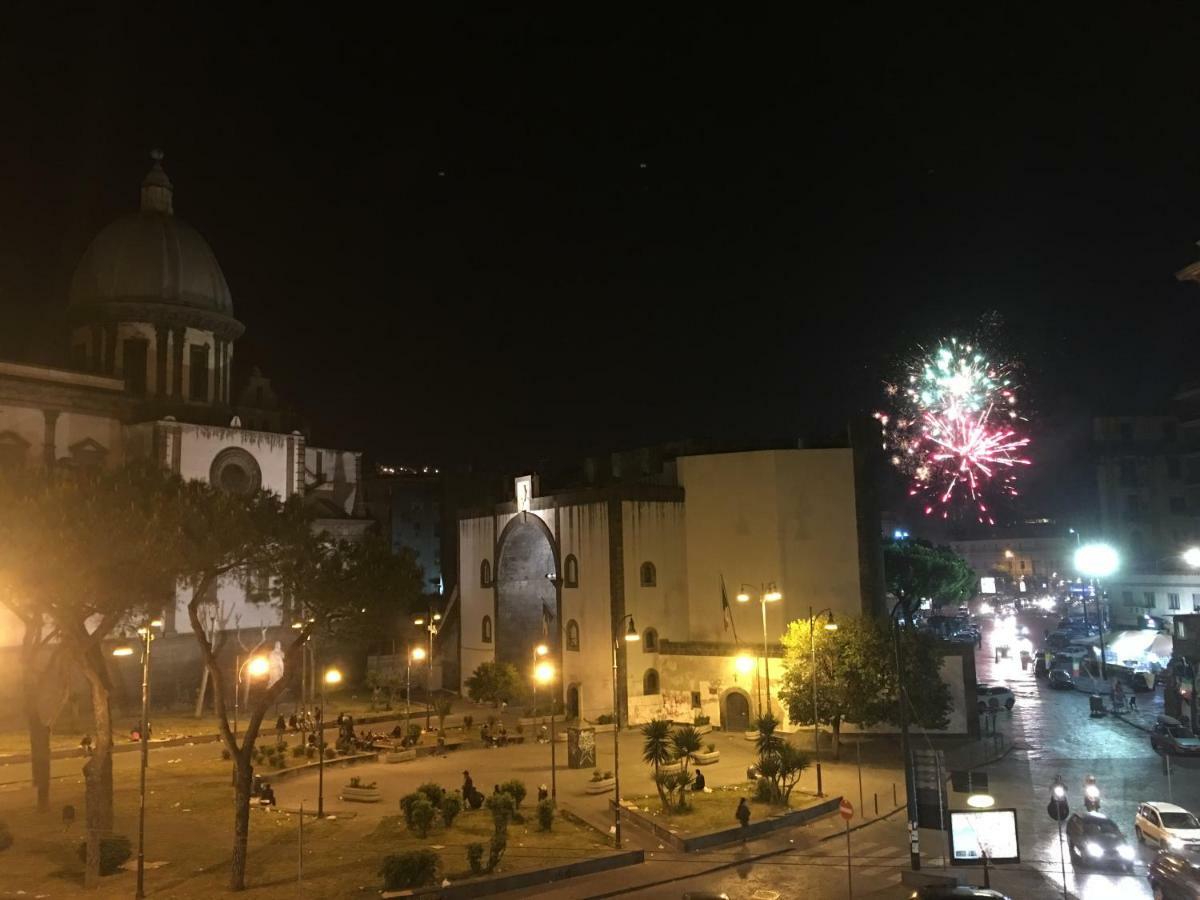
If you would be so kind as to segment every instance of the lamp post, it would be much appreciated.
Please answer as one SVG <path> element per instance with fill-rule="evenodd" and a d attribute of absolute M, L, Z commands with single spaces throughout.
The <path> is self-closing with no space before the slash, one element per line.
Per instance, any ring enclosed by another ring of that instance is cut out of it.
<path fill-rule="evenodd" d="M 534 675 L 535 693 L 537 684 L 548 686 L 553 682 L 555 675 L 555 666 L 548 660 L 544 660 L 535 664 Z M 551 715 L 551 729 L 550 736 L 552 771 L 551 797 L 556 805 L 556 759 L 554 710 L 552 704 Z M 549 651 L 544 645 L 539 645 L 535 653 L 543 650 L 543 655 Z"/>
<path fill-rule="evenodd" d="M 533 698 L 534 717 L 538 715 L 537 687 L 539 683 L 549 683 L 547 682 L 539 682 L 537 676 L 539 663 L 543 657 L 547 656 L 549 652 L 548 644 L 540 643 L 533 649 L 532 659 L 534 675 Z M 554 710 L 553 698 L 552 696 L 551 709 L 552 715 Z"/>
<path fill-rule="evenodd" d="M 812 692 L 814 715 L 814 747 L 816 759 L 817 785 L 817 796 L 823 796 L 820 754 L 817 683 L 817 662 L 815 644 L 815 625 L 817 616 L 828 613 L 828 619 L 825 625 L 825 630 L 831 633 L 837 631 L 838 626 L 834 619 L 834 614 L 831 608 L 826 608 L 815 613 L 810 605 L 809 623 L 810 627 L 810 648 L 812 664 Z"/>
<path fill-rule="evenodd" d="M 428 662 L 426 689 L 426 731 L 430 731 L 431 725 L 430 715 L 431 711 L 430 699 L 431 695 L 433 659 L 433 639 L 438 634 L 440 622 L 443 616 L 439 613 L 434 613 L 431 606 L 427 617 L 421 617 L 414 620 L 414 624 L 425 627 L 428 632 L 429 645 L 427 658 Z"/>
<path fill-rule="evenodd" d="M 267 657 L 260 655 L 248 657 L 243 663 L 238 655 L 234 658 L 237 667 L 235 677 L 235 687 L 233 733 L 234 742 L 236 743 L 238 731 L 238 716 L 243 669 L 246 673 L 248 687 L 252 678 L 259 678 L 267 675 L 270 669 L 270 663 Z"/>
<path fill-rule="evenodd" d="M 321 680 L 321 705 L 318 713 L 317 724 L 318 739 L 317 746 L 319 761 L 318 771 L 319 775 L 318 794 L 318 805 L 317 818 L 324 818 L 323 799 L 323 776 L 325 752 L 324 747 L 323 720 L 325 705 L 325 686 L 341 684 L 343 674 L 335 667 L 329 667 L 323 674 Z"/>
<path fill-rule="evenodd" d="M 1100 676 L 1102 681 L 1106 681 L 1106 672 L 1101 579 L 1108 577 L 1118 570 L 1120 561 L 1117 551 L 1106 543 L 1089 543 L 1078 548 L 1074 556 L 1075 567 L 1083 575 L 1092 579 L 1096 595 L 1097 614 L 1100 646 Z"/>
<path fill-rule="evenodd" d="M 627 643 L 640 640 L 632 615 L 626 614 L 619 621 L 613 635 L 613 688 L 614 710 L 613 718 L 614 750 L 614 843 L 615 849 L 622 849 L 620 809 L 621 805 L 619 763 L 619 749 L 620 717 L 618 655 L 620 626 L 628 622 L 624 637 Z"/>
<path fill-rule="evenodd" d="M 424 648 L 418 646 L 410 649 L 407 660 L 406 673 L 406 723 L 411 721 L 411 669 L 413 660 L 419 662 L 425 659 L 426 654 Z"/>
<path fill-rule="evenodd" d="M 155 628 L 162 628 L 163 624 L 161 620 L 156 619 L 136 630 L 143 643 L 142 660 L 141 717 L 139 734 L 140 746 L 139 799 L 139 812 L 136 898 L 140 899 L 145 897 L 144 886 L 144 875 L 145 867 L 144 844 L 146 800 L 146 773 L 148 766 L 148 750 L 149 724 L 148 720 L 150 657 Z M 133 655 L 133 648 L 126 646 L 121 646 L 113 649 L 113 655 L 119 657 Z"/>
<path fill-rule="evenodd" d="M 782 594 L 778 591 L 774 582 L 770 582 L 763 585 L 759 593 L 759 599 L 762 616 L 763 648 L 763 658 L 765 682 L 765 713 L 771 712 L 770 684 L 769 671 L 769 655 L 767 634 L 766 611 L 768 603 L 777 602 L 782 599 Z M 751 586 L 743 584 L 736 598 L 739 603 L 748 603 L 751 599 Z M 764 711 L 760 704 L 760 716 Z"/>
<path fill-rule="evenodd" d="M 910 755 L 908 725 L 908 700 L 905 688 L 905 675 L 901 650 L 900 629 L 897 613 L 904 612 L 906 624 L 908 615 L 902 598 L 893 606 L 890 616 L 892 622 L 897 681 L 897 689 L 900 708 L 900 719 L 906 795 L 906 811 L 909 827 L 910 855 L 910 866 L 913 871 L 920 871 L 919 833 L 915 786 Z"/>

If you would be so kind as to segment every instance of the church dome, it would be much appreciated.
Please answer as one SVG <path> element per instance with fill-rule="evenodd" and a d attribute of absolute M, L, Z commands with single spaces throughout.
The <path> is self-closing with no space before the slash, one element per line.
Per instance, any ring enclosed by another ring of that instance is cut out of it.
<path fill-rule="evenodd" d="M 78 321 L 108 320 L 164 322 L 169 318 L 239 336 L 242 327 L 233 320 L 232 299 L 227 282 L 211 248 L 199 232 L 173 215 L 173 187 L 161 165 L 162 153 L 153 152 L 154 165 L 142 183 L 140 210 L 110 222 L 91 242 L 74 273 L 69 296 L 70 313 Z"/>

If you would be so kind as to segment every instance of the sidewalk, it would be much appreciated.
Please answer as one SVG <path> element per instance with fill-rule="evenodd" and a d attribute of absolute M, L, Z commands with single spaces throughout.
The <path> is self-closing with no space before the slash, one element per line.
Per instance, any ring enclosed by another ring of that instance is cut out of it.
<path fill-rule="evenodd" d="M 1109 715 L 1141 731 L 1150 732 L 1157 721 L 1158 716 L 1163 714 L 1164 697 L 1162 689 L 1158 688 L 1151 692 L 1133 694 L 1126 688 L 1125 703 L 1120 710 L 1113 712 L 1111 684 L 1081 673 L 1074 683 L 1076 691 L 1091 695 L 1098 694 L 1105 698 L 1105 705 Z M 1131 709 L 1128 705 L 1129 696 L 1135 696 L 1137 705 Z"/>

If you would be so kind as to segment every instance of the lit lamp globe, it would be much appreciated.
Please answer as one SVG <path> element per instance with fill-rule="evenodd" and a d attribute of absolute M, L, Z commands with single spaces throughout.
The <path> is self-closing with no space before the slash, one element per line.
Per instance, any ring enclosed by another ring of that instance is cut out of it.
<path fill-rule="evenodd" d="M 270 668 L 270 664 L 268 658 L 264 656 L 256 656 L 250 660 L 246 670 L 251 677 L 262 677 L 268 674 Z"/>
<path fill-rule="evenodd" d="M 1182 559 L 1186 565 L 1192 568 L 1200 568 L 1200 547 L 1190 547 L 1182 555 Z"/>
<path fill-rule="evenodd" d="M 342 673 L 337 668 L 332 668 L 327 670 L 324 676 L 324 682 L 328 685 L 336 685 L 341 683 L 342 679 Z"/>
<path fill-rule="evenodd" d="M 535 667 L 534 674 L 536 682 L 541 685 L 548 685 L 554 680 L 555 670 L 553 664 L 548 661 L 542 661 Z"/>
<path fill-rule="evenodd" d="M 975 809 L 987 809 L 994 806 L 995 800 L 991 795 L 982 793 L 968 795 L 967 801 L 967 805 Z"/>
<path fill-rule="evenodd" d="M 411 652 L 411 658 L 415 661 L 423 661 L 426 657 L 426 652 L 424 648 L 420 647 L 415 647 Z"/>
<path fill-rule="evenodd" d="M 738 672 L 742 674 L 748 674 L 755 668 L 755 661 L 752 657 L 743 654 L 736 657 L 735 662 L 735 667 Z"/>
<path fill-rule="evenodd" d="M 1081 546 L 1076 552 L 1074 557 L 1075 567 L 1080 574 L 1092 578 L 1105 578 L 1116 572 L 1119 567 L 1120 560 L 1116 550 L 1109 545 L 1101 543 L 1092 543 Z"/>
<path fill-rule="evenodd" d="M 547 645 L 543 643 L 536 646 L 535 651 L 536 656 L 540 657 L 545 656 L 549 653 L 549 649 Z"/>

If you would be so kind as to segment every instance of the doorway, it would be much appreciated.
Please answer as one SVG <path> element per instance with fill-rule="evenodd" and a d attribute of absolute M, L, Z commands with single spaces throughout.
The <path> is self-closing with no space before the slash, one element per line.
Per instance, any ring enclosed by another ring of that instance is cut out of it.
<path fill-rule="evenodd" d="M 580 716 L 580 698 L 578 685 L 572 684 L 567 688 L 565 713 L 568 719 L 573 719 L 578 720 Z"/>
<path fill-rule="evenodd" d="M 750 707 L 748 698 L 745 694 L 737 691 L 732 691 L 725 698 L 723 706 L 722 726 L 725 731 L 733 733 L 750 731 Z"/>

